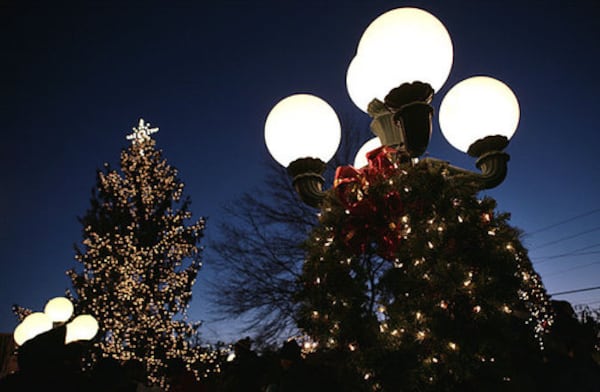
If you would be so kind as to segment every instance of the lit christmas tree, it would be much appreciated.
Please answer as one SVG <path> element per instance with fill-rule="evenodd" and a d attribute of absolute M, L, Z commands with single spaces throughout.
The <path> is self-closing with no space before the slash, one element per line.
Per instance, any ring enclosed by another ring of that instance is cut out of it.
<path fill-rule="evenodd" d="M 316 341 L 323 352 L 342 353 L 347 364 L 363 374 L 368 389 L 391 391 L 469 391 L 524 390 L 534 384 L 535 372 L 541 367 L 544 336 L 553 320 L 548 296 L 519 239 L 520 232 L 507 224 L 508 215 L 495 212 L 495 201 L 490 198 L 477 199 L 477 189 L 465 178 L 449 176 L 445 164 L 397 163 L 394 149 L 383 147 L 368 153 L 369 165 L 361 170 L 349 166 L 338 168 L 333 188 L 323 201 L 320 221 L 307 242 L 307 256 L 302 279 L 300 326 Z"/>
<path fill-rule="evenodd" d="M 177 170 L 166 162 L 150 135 L 159 130 L 140 119 L 138 127 L 127 138 L 133 144 L 121 153 L 120 171 L 113 170 L 105 163 L 105 171 L 98 171 L 96 187 L 93 191 L 90 208 L 81 220 L 83 227 L 83 247 L 77 247 L 76 259 L 81 265 L 82 271 L 70 270 L 66 272 L 72 281 L 77 312 L 91 314 L 99 321 L 100 331 L 95 342 L 96 355 L 110 356 L 121 361 L 137 359 L 144 363 L 151 380 L 163 382 L 169 358 L 182 358 L 189 365 L 200 360 L 202 356 L 198 348 L 192 343 L 199 324 L 187 321 L 186 311 L 192 296 L 192 288 L 201 265 L 199 244 L 206 223 L 203 218 L 190 222 L 192 215 L 189 210 L 190 200 L 182 197 L 184 185 L 177 176 Z"/>

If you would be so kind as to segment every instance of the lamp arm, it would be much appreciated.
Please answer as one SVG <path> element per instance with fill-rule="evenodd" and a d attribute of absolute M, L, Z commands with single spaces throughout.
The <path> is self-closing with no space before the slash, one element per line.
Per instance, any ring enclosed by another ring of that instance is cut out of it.
<path fill-rule="evenodd" d="M 427 157 L 422 160 L 428 163 L 435 166 L 445 165 L 452 179 L 464 179 L 476 186 L 479 190 L 487 189 L 491 189 L 503 182 L 507 174 L 507 163 L 510 157 L 507 153 L 500 151 L 491 151 L 480 156 L 476 162 L 476 166 L 481 172 L 479 173 L 448 164 L 448 162 L 439 159 Z"/>
<path fill-rule="evenodd" d="M 318 208 L 326 194 L 323 190 L 323 185 L 325 181 L 322 175 L 325 169 L 326 164 L 321 160 L 317 158 L 300 158 L 290 163 L 287 169 L 289 175 L 293 178 L 292 182 L 295 189 L 304 203 L 312 207 Z"/>

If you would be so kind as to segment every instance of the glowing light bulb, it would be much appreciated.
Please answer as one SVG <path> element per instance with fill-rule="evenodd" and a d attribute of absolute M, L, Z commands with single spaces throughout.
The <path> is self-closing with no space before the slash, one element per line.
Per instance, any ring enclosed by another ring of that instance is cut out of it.
<path fill-rule="evenodd" d="M 48 315 L 50 319 L 54 322 L 65 322 L 72 316 L 73 312 L 73 306 L 72 302 L 68 299 L 64 297 L 57 297 L 48 301 L 44 309 L 44 313 Z"/>
<path fill-rule="evenodd" d="M 366 112 L 368 104 L 375 98 L 382 100 L 391 89 L 404 83 L 418 81 L 430 84 L 435 91 L 439 90 L 448 77 L 452 65 L 453 53 L 452 42 L 446 28 L 436 17 L 421 9 L 409 7 L 402 7 L 386 12 L 374 20 L 363 33 L 358 46 L 357 54 L 349 65 L 347 73 L 347 88 L 352 101 L 362 110 Z"/>
<path fill-rule="evenodd" d="M 475 76 L 462 81 L 450 89 L 440 105 L 439 120 L 442 133 L 450 144 L 461 151 L 466 152 L 472 143 L 487 136 L 502 135 L 510 139 L 517 129 L 520 115 L 519 105 L 516 97 L 510 88 L 501 81 L 485 76 Z"/>
<path fill-rule="evenodd" d="M 65 326 L 67 327 L 65 339 L 65 343 L 67 344 L 74 341 L 85 340 L 90 340 L 97 334 L 99 327 L 97 320 L 91 315 L 84 314 L 78 316 Z"/>
<path fill-rule="evenodd" d="M 265 139 L 267 147 L 273 158 L 283 166 L 286 167 L 296 159 L 308 157 L 318 158 L 325 162 L 330 161 L 338 147 L 341 136 L 341 128 L 339 120 L 335 112 L 327 102 L 320 98 L 309 94 L 296 94 L 284 98 L 273 107 L 267 117 L 265 125 Z"/>
<path fill-rule="evenodd" d="M 27 316 L 14 330 L 13 337 L 17 345 L 21 345 L 39 335 L 52 329 L 53 323 L 49 316 L 42 312 L 34 312 Z"/>
<path fill-rule="evenodd" d="M 360 168 L 364 167 L 368 165 L 368 161 L 365 155 L 369 152 L 372 151 L 381 146 L 381 140 L 377 137 L 373 137 L 375 138 L 370 139 L 361 146 L 354 159 L 354 168 Z"/>

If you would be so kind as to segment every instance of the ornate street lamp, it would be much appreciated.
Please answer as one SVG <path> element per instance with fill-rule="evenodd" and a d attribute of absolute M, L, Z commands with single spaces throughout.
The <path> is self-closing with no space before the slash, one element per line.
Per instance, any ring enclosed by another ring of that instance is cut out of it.
<path fill-rule="evenodd" d="M 73 314 L 74 308 L 73 304 L 68 298 L 62 297 L 55 297 L 47 302 L 44 308 L 44 312 L 34 312 L 27 316 L 23 320 L 14 330 L 13 337 L 17 345 L 21 346 L 28 341 L 43 333 L 66 324 L 65 344 L 75 341 L 92 340 L 98 332 L 99 326 L 97 321 L 92 315 L 79 315 L 69 322 Z"/>
<path fill-rule="evenodd" d="M 376 18 L 363 33 L 355 56 L 347 69 L 347 88 L 353 102 L 372 117 L 371 129 L 379 141 L 369 141 L 370 145 L 361 149 L 360 155 L 378 145 L 390 146 L 396 150 L 397 164 L 414 164 L 426 150 L 431 136 L 433 109 L 430 104 L 434 95 L 444 84 L 452 67 L 453 49 L 451 39 L 444 25 L 431 14 L 420 9 L 407 7 L 392 10 Z M 482 75 L 463 80 L 451 89 L 443 100 L 440 109 L 440 128 L 450 144 L 476 158 L 478 173 L 448 165 L 450 175 L 464 178 L 481 189 L 493 188 L 501 183 L 506 175 L 509 156 L 503 151 L 518 124 L 519 110 L 517 99 L 509 88 L 500 81 Z M 324 196 L 322 175 L 326 162 L 332 157 L 337 149 L 340 137 L 339 122 L 332 108 L 321 99 L 306 93 L 285 98 L 272 109 L 266 120 L 265 137 L 268 150 L 278 162 L 287 167 L 302 201 L 317 208 Z M 447 163 L 433 158 L 424 158 L 431 165 L 447 165 Z M 355 166 L 365 164 L 358 155 Z"/>

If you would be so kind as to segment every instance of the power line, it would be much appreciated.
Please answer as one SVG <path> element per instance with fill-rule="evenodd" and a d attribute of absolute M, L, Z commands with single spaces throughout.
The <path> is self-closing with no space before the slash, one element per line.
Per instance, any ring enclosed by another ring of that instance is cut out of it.
<path fill-rule="evenodd" d="M 596 243 L 591 245 L 575 249 L 570 251 L 566 253 L 557 254 L 548 256 L 542 256 L 537 260 L 531 262 L 534 264 L 539 264 L 561 258 L 573 256 L 578 256 L 591 255 L 600 253 L 600 251 L 596 251 L 582 252 L 585 250 L 591 249 L 600 246 L 600 243 Z"/>
<path fill-rule="evenodd" d="M 599 226 L 592 228 L 579 233 L 564 237 L 548 242 L 532 248 L 531 250 L 539 249 L 548 246 L 571 239 L 600 230 L 600 226 Z"/>
<path fill-rule="evenodd" d="M 555 260 L 560 258 L 571 257 L 586 256 L 600 254 L 600 251 L 590 251 L 588 252 L 573 252 L 562 254 L 550 256 L 543 260 L 535 261 L 531 262 L 534 264 L 539 264 Z"/>
<path fill-rule="evenodd" d="M 592 287 L 580 289 L 578 289 L 566 291 L 548 294 L 551 296 L 555 296 L 583 292 L 596 290 L 600 290 L 600 286 L 595 286 L 597 287 Z"/>
<path fill-rule="evenodd" d="M 553 272 L 548 274 L 544 274 L 544 277 L 548 277 L 557 275 L 561 274 L 575 270 L 585 268 L 590 266 L 595 265 L 600 263 L 600 261 L 595 261 L 595 262 L 574 266 L 570 268 L 558 271 Z"/>
<path fill-rule="evenodd" d="M 575 216 L 555 223 L 549 225 L 535 230 L 524 235 L 527 236 L 532 236 L 539 233 L 550 229 L 573 221 L 581 218 L 586 217 L 595 213 L 600 212 L 600 208 L 597 208 L 592 210 Z"/>

